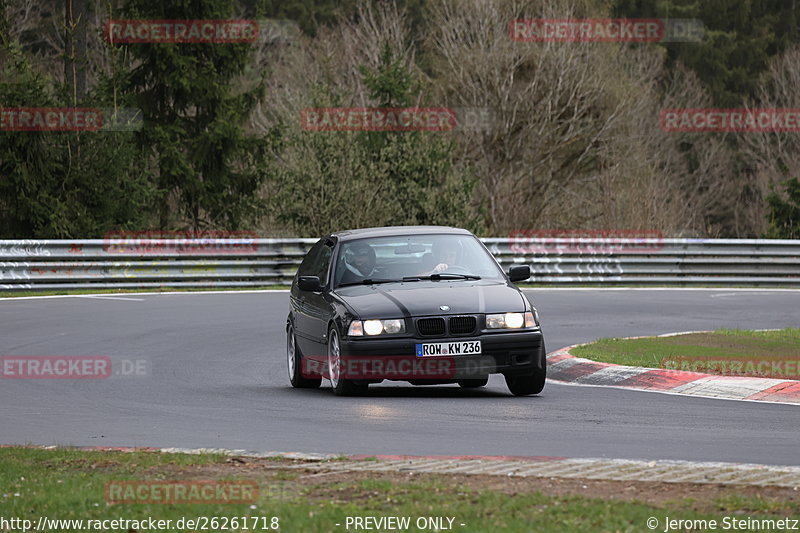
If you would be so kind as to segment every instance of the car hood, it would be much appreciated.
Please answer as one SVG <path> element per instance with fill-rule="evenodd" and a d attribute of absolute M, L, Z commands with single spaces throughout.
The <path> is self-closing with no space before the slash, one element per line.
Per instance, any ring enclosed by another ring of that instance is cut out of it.
<path fill-rule="evenodd" d="M 351 286 L 337 289 L 335 293 L 361 318 L 383 318 L 451 314 L 497 313 L 502 312 L 524 311 L 527 304 L 524 297 L 518 289 L 504 282 L 470 281 L 423 281 L 416 282 Z M 448 306 L 449 310 L 441 310 L 439 306 Z"/>

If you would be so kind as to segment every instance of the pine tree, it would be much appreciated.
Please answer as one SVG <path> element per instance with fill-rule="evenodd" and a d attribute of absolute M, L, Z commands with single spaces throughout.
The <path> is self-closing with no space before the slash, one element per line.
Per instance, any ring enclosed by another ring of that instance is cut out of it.
<path fill-rule="evenodd" d="M 136 106 L 142 109 L 145 124 L 138 138 L 141 146 L 149 149 L 156 162 L 159 188 L 161 192 L 159 223 L 162 229 L 185 223 L 195 230 L 209 228 L 240 229 L 257 218 L 263 206 L 256 193 L 265 177 L 263 167 L 267 140 L 245 131 L 244 122 L 263 97 L 263 82 L 251 83 L 247 79 L 259 78 L 257 74 L 248 72 L 251 44 L 243 43 L 149 43 L 128 45 L 136 65 L 128 79 L 127 90 L 134 94 Z M 130 0 L 125 9 L 127 18 L 166 20 L 202 20 L 234 18 L 234 1 L 202 0 L 190 3 L 154 2 L 146 0 Z M 173 211 L 176 204 L 179 209 L 180 218 Z"/>
<path fill-rule="evenodd" d="M 786 189 L 784 197 L 777 192 L 773 192 L 768 198 L 768 202 L 770 207 L 770 227 L 767 234 L 768 238 L 796 239 L 800 239 L 800 181 L 797 177 L 784 182 Z"/>
<path fill-rule="evenodd" d="M 716 105 L 722 107 L 740 107 L 746 97 L 755 97 L 761 77 L 768 65 L 768 60 L 782 51 L 789 44 L 798 42 L 797 13 L 795 3 L 782 0 L 719 0 L 704 2 L 693 0 L 663 0 L 656 2 L 645 0 L 616 0 L 614 11 L 616 16 L 635 18 L 687 18 L 700 20 L 706 28 L 706 35 L 702 42 L 673 42 L 661 43 L 668 51 L 667 61 L 670 65 L 680 62 L 693 69 L 710 90 Z"/>

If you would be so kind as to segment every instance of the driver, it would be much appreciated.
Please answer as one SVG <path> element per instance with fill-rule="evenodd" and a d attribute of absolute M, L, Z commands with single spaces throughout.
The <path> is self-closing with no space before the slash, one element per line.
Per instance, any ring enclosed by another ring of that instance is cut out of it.
<path fill-rule="evenodd" d="M 443 272 L 454 266 L 456 266 L 458 261 L 459 248 L 457 243 L 451 242 L 445 242 L 439 244 L 434 251 L 435 260 L 438 264 L 432 269 L 432 273 Z"/>
<path fill-rule="evenodd" d="M 348 283 L 355 282 L 372 277 L 375 271 L 376 259 L 376 254 L 373 248 L 369 244 L 357 242 L 350 246 L 345 261 L 345 272 L 340 283 Z"/>

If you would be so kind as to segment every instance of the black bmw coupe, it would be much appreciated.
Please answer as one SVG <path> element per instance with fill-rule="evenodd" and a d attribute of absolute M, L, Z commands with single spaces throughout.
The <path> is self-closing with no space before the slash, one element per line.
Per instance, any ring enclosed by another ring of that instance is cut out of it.
<path fill-rule="evenodd" d="M 291 385 L 300 388 L 319 387 L 322 379 L 329 379 L 336 395 L 352 395 L 365 392 L 369 385 L 386 379 L 407 381 L 415 385 L 454 383 L 466 388 L 486 386 L 489 374 L 502 373 L 513 395 L 540 394 L 546 379 L 546 351 L 538 314 L 524 294 L 513 284 L 530 278 L 529 265 L 512 266 L 506 274 L 480 240 L 465 229 L 430 226 L 406 226 L 350 230 L 327 235 L 314 244 L 302 261 L 292 283 L 287 324 L 287 364 Z"/>

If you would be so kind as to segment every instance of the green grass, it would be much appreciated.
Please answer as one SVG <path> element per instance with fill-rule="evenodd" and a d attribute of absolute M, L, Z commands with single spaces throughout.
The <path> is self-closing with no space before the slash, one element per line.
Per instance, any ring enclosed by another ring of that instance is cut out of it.
<path fill-rule="evenodd" d="M 174 288 L 169 287 L 157 288 L 129 289 L 78 289 L 46 290 L 0 291 L 0 298 L 9 298 L 29 296 L 77 295 L 111 294 L 151 293 L 174 292 L 193 292 L 226 291 L 230 292 L 260 290 L 287 290 L 291 287 L 287 285 L 267 285 L 269 286 L 247 287 L 230 287 L 208 288 L 184 288 L 180 287 Z"/>
<path fill-rule="evenodd" d="M 775 331 L 759 331 L 723 329 L 708 333 L 697 333 L 668 337 L 649 337 L 637 339 L 604 339 L 570 350 L 573 355 L 592 360 L 634 366 L 660 368 L 665 360 L 684 360 L 697 362 L 699 371 L 714 373 L 715 368 L 704 361 L 788 361 L 793 363 L 795 367 L 800 363 L 800 328 L 789 328 Z M 773 376 L 788 379 L 799 379 L 798 372 L 791 372 L 792 366 L 788 366 L 785 375 Z M 741 375 L 761 375 L 753 372 L 745 372 Z"/>
<path fill-rule="evenodd" d="M 746 512 L 750 516 L 799 516 L 800 506 L 796 497 L 782 499 L 736 496 L 710 498 L 705 511 L 698 511 L 694 500 L 684 499 L 662 505 L 571 495 L 549 495 L 540 491 L 507 493 L 496 490 L 477 490 L 454 483 L 446 476 L 416 476 L 406 481 L 378 478 L 330 481 L 324 476 L 302 480 L 307 472 L 282 468 L 274 463 L 240 463 L 218 455 L 190 455 L 143 452 L 96 452 L 65 449 L 49 450 L 21 448 L 2 448 L 0 454 L 0 516 L 31 519 L 35 523 L 39 516 L 63 519 L 169 519 L 175 521 L 183 517 L 279 517 L 280 531 L 297 532 L 348 531 L 344 528 L 346 516 L 410 516 L 413 523 L 419 516 L 454 517 L 454 531 L 464 532 L 533 531 L 562 532 L 647 531 L 646 520 L 653 515 L 663 522 L 665 516 L 687 519 L 719 519 L 723 516 Z M 255 480 L 260 488 L 260 496 L 254 504 L 107 504 L 103 487 L 110 481 L 131 480 L 171 480 L 176 479 Z M 551 482 L 542 478 L 542 487 Z M 407 531 L 418 531 L 413 525 Z"/>

